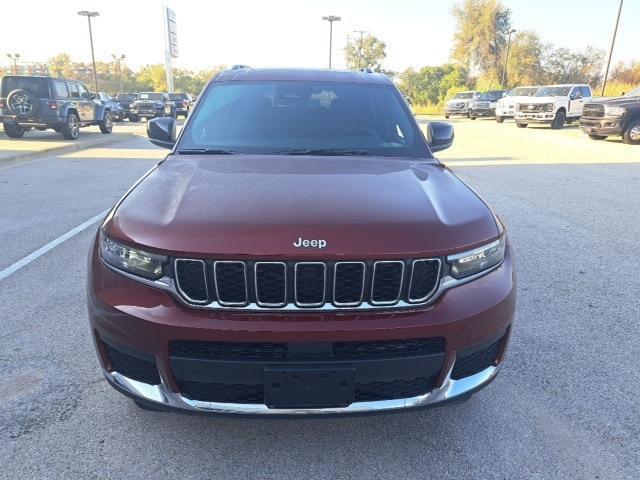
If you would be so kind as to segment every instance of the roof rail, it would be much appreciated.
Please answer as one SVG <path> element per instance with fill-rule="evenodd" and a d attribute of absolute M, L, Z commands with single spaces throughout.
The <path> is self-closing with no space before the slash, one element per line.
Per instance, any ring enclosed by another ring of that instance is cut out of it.
<path fill-rule="evenodd" d="M 373 70 L 370 68 L 362 68 L 361 67 L 360 72 L 367 73 L 373 73 Z"/>
<path fill-rule="evenodd" d="M 231 67 L 232 70 L 244 69 L 248 69 L 251 68 L 250 66 L 242 64 L 236 64 Z"/>

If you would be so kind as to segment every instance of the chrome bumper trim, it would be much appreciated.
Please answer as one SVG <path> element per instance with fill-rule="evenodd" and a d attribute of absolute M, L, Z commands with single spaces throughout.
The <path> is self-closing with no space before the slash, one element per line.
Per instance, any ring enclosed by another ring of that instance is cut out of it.
<path fill-rule="evenodd" d="M 474 375 L 457 380 L 451 379 L 449 372 L 442 386 L 422 395 L 403 399 L 363 402 L 356 402 L 346 407 L 337 408 L 299 409 L 272 409 L 263 404 L 241 404 L 208 402 L 192 400 L 172 391 L 163 383 L 159 385 L 151 385 L 130 379 L 116 372 L 103 372 L 108 381 L 118 388 L 123 390 L 135 397 L 164 406 L 185 410 L 209 413 L 250 415 L 287 415 L 342 414 L 372 412 L 379 412 L 431 405 L 460 397 L 490 382 L 499 373 L 500 365 L 488 368 Z"/>

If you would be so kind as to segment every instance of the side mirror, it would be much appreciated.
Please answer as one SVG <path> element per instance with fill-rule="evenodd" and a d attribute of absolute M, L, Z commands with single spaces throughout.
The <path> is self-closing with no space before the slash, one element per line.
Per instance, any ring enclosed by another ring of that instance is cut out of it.
<path fill-rule="evenodd" d="M 95 93 L 91 93 L 93 92 L 89 93 L 89 97 L 91 100 L 95 100 L 97 98 Z"/>
<path fill-rule="evenodd" d="M 175 144 L 177 135 L 176 134 L 176 119 L 172 117 L 159 117 L 147 122 L 147 134 L 151 142 L 156 145 L 164 148 L 171 149 Z"/>
<path fill-rule="evenodd" d="M 438 152 L 449 148 L 453 144 L 454 138 L 454 129 L 452 124 L 444 122 L 435 121 L 428 124 L 427 133 L 427 142 L 432 152 Z"/>

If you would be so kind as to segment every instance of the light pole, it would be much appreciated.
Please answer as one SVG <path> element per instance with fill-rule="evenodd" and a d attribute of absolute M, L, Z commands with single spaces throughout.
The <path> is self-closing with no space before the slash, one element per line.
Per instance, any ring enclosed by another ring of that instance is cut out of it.
<path fill-rule="evenodd" d="M 331 15 L 329 16 L 323 16 L 322 19 L 329 22 L 330 26 L 329 45 L 329 69 L 331 69 L 332 46 L 332 28 L 333 22 L 342 20 L 341 19 L 341 17 Z"/>
<path fill-rule="evenodd" d="M 7 58 L 8 56 L 11 60 L 12 59 L 14 66 L 14 74 L 16 74 L 17 76 L 18 71 L 18 67 L 17 62 L 20 58 L 20 54 L 16 53 L 13 54 L 7 53 Z"/>
<path fill-rule="evenodd" d="M 502 80 L 501 82 L 502 88 L 505 88 L 505 83 L 507 67 L 510 48 L 511 39 L 511 35 L 517 31 L 515 29 L 511 29 L 508 34 L 508 40 L 506 54 L 505 62 L 502 76 Z"/>
<path fill-rule="evenodd" d="M 124 93 L 123 84 L 123 79 L 121 62 L 126 58 L 126 54 L 122 54 L 119 56 L 114 55 L 116 54 L 112 54 L 111 56 L 118 66 L 120 85 L 120 93 Z"/>
<path fill-rule="evenodd" d="M 96 96 L 98 92 L 98 85 L 96 65 L 94 51 L 92 33 L 91 18 L 94 17 L 99 16 L 99 12 L 92 11 L 88 11 L 79 11 L 76 13 L 80 16 L 86 16 L 88 21 L 90 40 L 92 58 L 94 78 L 95 88 Z"/>
<path fill-rule="evenodd" d="M 623 0 L 620 0 L 618 12 L 614 30 L 610 47 L 608 57 L 604 78 L 602 87 L 601 96 L 604 96 L 611 60 L 617 34 L 617 32 L 623 4 Z"/>

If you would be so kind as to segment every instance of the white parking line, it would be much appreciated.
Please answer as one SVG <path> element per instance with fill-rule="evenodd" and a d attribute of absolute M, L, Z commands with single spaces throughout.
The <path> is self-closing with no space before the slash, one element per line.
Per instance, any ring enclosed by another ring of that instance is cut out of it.
<path fill-rule="evenodd" d="M 108 213 L 109 209 L 102 212 L 81 224 L 35 251 L 1 271 L 0 272 L 0 280 L 4 279 L 30 263 L 70 238 L 76 235 L 103 218 Z"/>

